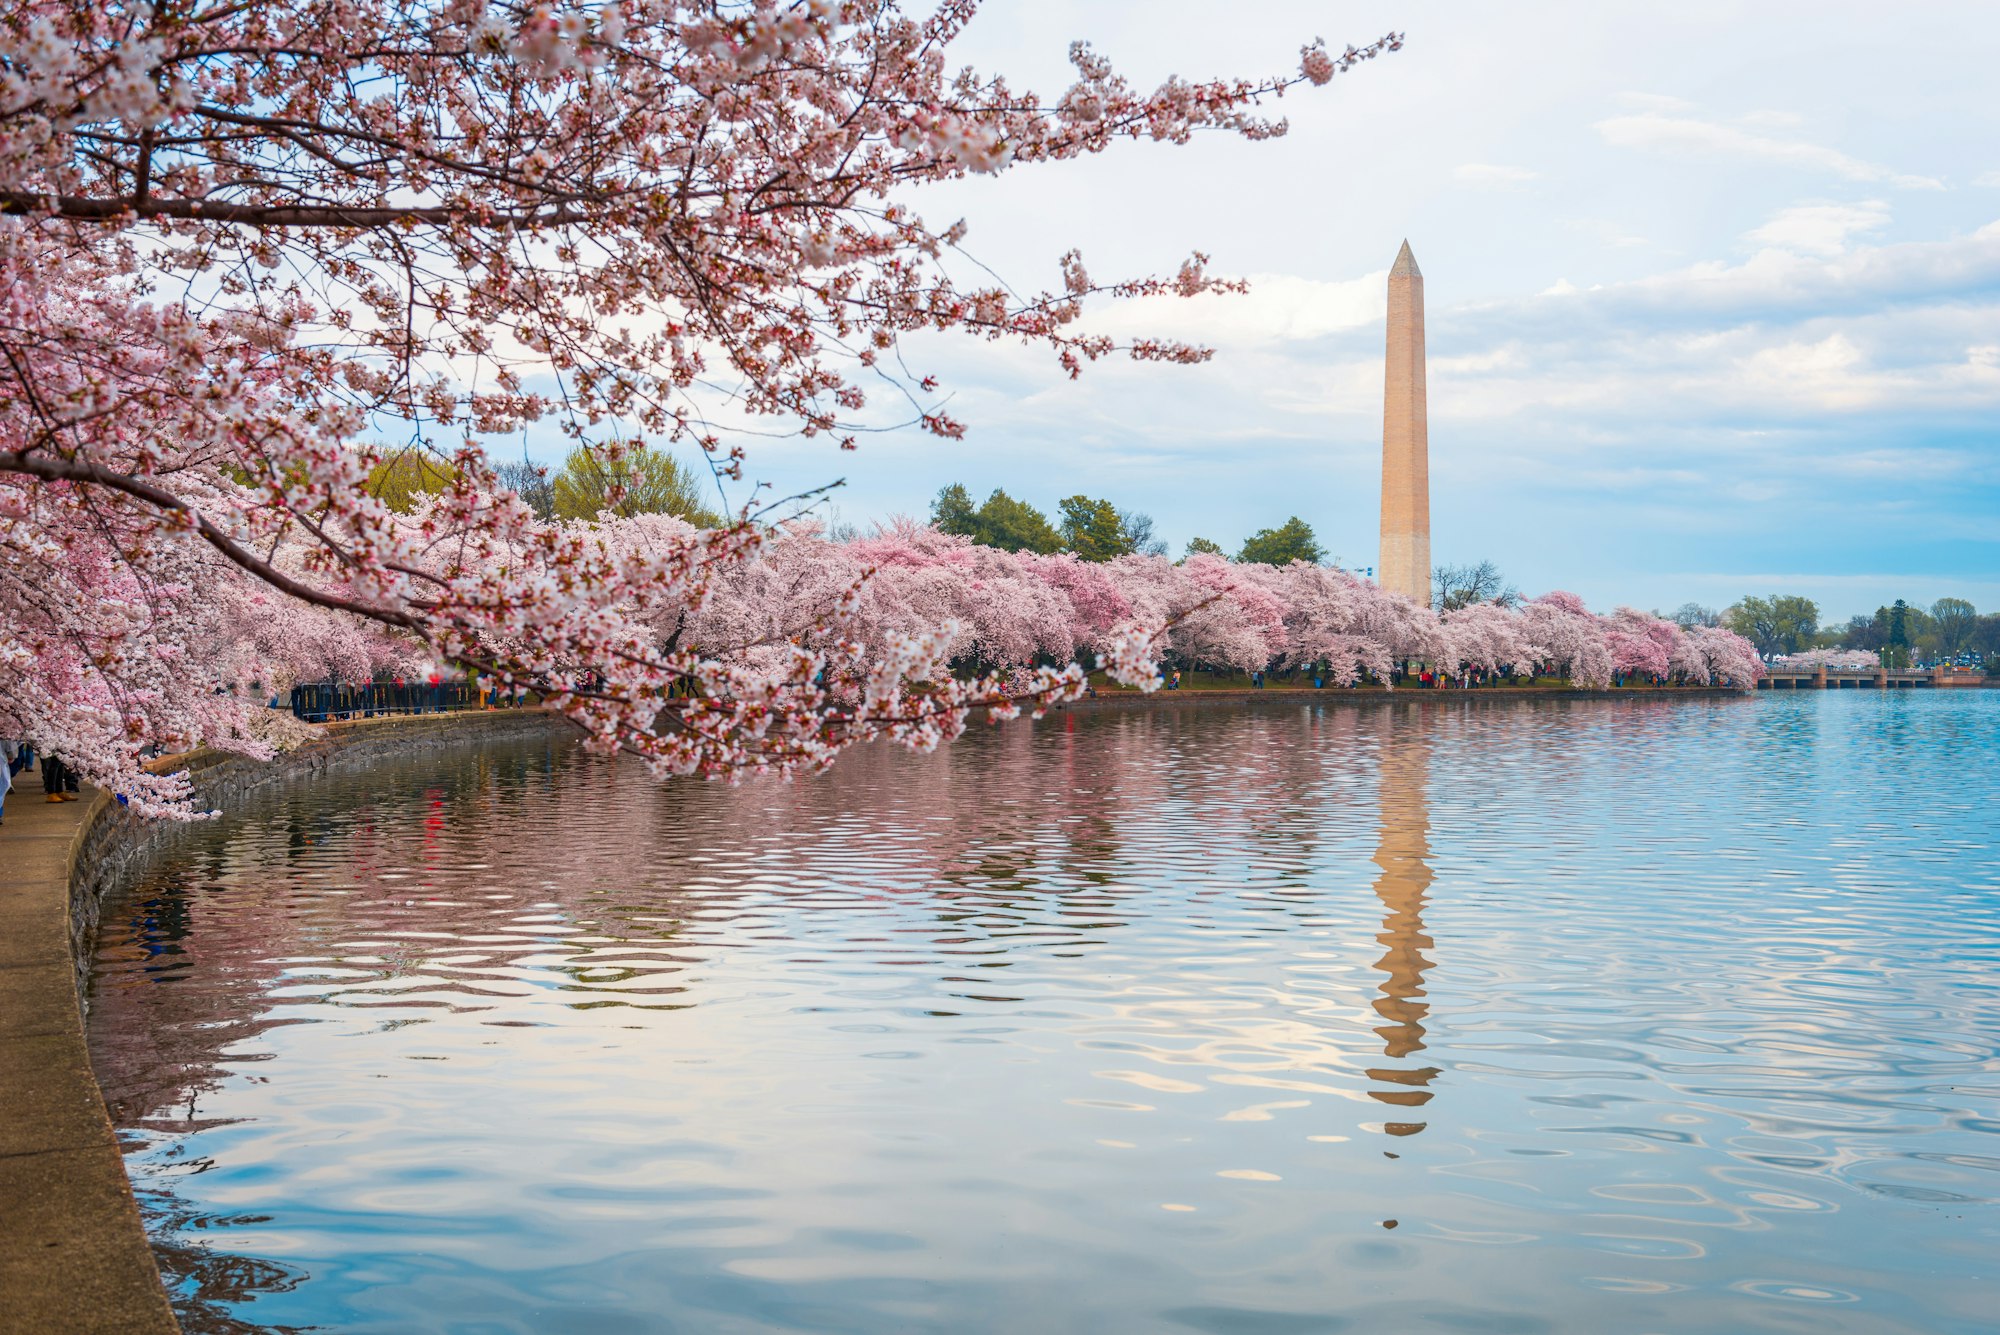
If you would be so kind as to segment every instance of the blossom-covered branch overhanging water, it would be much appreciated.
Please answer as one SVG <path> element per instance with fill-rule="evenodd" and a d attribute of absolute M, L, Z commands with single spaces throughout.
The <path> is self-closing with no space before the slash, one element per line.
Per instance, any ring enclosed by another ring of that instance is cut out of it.
<path fill-rule="evenodd" d="M 748 519 L 705 532 L 657 523 L 546 524 L 493 479 L 479 442 L 547 421 L 615 461 L 632 438 L 699 447 L 723 477 L 741 476 L 742 446 L 712 425 L 712 387 L 724 386 L 730 415 L 852 447 L 876 397 L 915 403 L 914 425 L 947 439 L 964 431 L 899 353 L 906 335 L 937 330 L 1046 347 L 1071 376 L 1112 353 L 1171 363 L 1203 360 L 1205 348 L 1143 337 L 1121 345 L 1077 323 L 1092 300 L 1234 291 L 1196 256 L 1168 277 L 1101 284 L 1072 251 L 1042 293 L 958 280 L 947 262 L 964 229 L 932 226 L 905 202 L 921 185 L 1218 130 L 1257 140 L 1284 132 L 1268 104 L 1401 45 L 1399 34 L 1339 52 L 1309 43 L 1292 74 L 1134 88 L 1086 45 L 1072 47 L 1073 83 L 1050 99 L 947 63 L 976 5 L 959 0 L 915 16 L 888 0 L 806 0 L 795 4 L 638 0 L 556 7 L 463 0 L 262 0 L 167 6 L 28 0 L 0 14 L 0 703 L 3 720 L 151 815 L 192 814 L 184 778 L 145 770 L 144 755 L 206 743 L 262 752 L 273 740 L 262 693 L 277 682 L 458 666 L 503 690 L 533 687 L 605 749 L 633 752 L 662 774 L 821 768 L 850 743 L 885 735 L 922 748 L 957 734 L 972 708 L 1035 709 L 1080 692 L 1084 648 L 1139 682 L 1164 644 L 1234 663 L 1293 615 L 1318 657 L 1371 669 L 1415 639 L 1378 607 L 1372 629 L 1330 611 L 1352 588 L 1303 588 L 1321 576 L 1140 563 L 1105 587 L 1060 560 L 1001 587 L 1035 585 L 1047 616 L 1025 631 L 993 587 L 942 573 L 1004 554 L 910 557 L 935 541 L 898 528 L 847 546 Z M 364 484 L 378 456 L 360 443 L 397 424 L 450 461 L 448 485 L 412 514 L 391 511 Z M 829 553 L 811 591 L 781 574 L 811 543 Z M 1548 610 L 1541 647 L 1574 657 L 1561 612 Z M 1265 586 L 1300 582 L 1295 602 Z"/>

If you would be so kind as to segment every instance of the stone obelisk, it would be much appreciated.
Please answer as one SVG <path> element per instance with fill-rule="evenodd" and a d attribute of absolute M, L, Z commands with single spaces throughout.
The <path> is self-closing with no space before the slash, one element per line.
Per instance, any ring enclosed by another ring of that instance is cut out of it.
<path fill-rule="evenodd" d="M 1422 606 L 1430 605 L 1430 539 L 1423 277 L 1405 240 L 1388 278 L 1387 332 L 1380 546 L 1377 582 L 1386 590 L 1403 594 Z"/>

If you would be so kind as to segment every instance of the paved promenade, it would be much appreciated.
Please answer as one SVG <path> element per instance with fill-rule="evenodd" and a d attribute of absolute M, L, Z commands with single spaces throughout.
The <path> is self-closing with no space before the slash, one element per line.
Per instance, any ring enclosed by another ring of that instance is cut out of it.
<path fill-rule="evenodd" d="M 177 1329 L 143 1232 L 110 1121 L 90 1066 L 77 995 L 68 883 L 79 833 L 102 795 L 87 791 L 75 802 L 47 804 L 36 775 L 23 775 L 8 798 L 0 834 L 0 1330 L 72 1335 L 172 1335 Z"/>

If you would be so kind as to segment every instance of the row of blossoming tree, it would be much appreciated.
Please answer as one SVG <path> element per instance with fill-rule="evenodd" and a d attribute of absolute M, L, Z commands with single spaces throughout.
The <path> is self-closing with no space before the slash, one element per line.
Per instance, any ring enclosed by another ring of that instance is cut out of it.
<path fill-rule="evenodd" d="M 740 452 L 718 419 L 851 445 L 892 415 L 947 439 L 962 433 L 902 344 L 910 333 L 941 332 L 1044 347 L 1070 376 L 1108 355 L 1186 364 L 1208 350 L 1153 338 L 1117 342 L 1078 323 L 1095 300 L 1240 291 L 1193 256 L 1170 276 L 1100 282 L 1071 250 L 1043 290 L 1005 286 L 963 255 L 964 225 L 933 226 L 909 202 L 927 184 L 1095 154 L 1128 139 L 1179 144 L 1206 130 L 1262 140 L 1285 131 L 1260 108 L 1401 45 L 1395 34 L 1357 49 L 1306 45 L 1290 74 L 1133 87 L 1087 45 L 1072 47 L 1073 81 L 1047 98 L 950 62 L 976 3 L 948 0 L 916 16 L 891 0 L 197 0 L 161 5 L 17 0 L 0 8 L 0 730 L 30 737 L 150 814 L 193 814 L 186 777 L 147 768 L 146 755 L 205 742 L 261 749 L 254 680 L 422 663 L 458 665 L 500 690 L 534 687 L 603 750 L 632 752 L 662 775 L 822 768 L 851 743 L 885 735 L 922 748 L 956 734 L 974 708 L 1037 709 L 1080 692 L 1084 673 L 1058 649 L 1088 642 L 1121 680 L 1150 681 L 1160 646 L 1236 663 L 1286 622 L 1355 626 L 1298 608 L 1353 592 L 1336 578 L 1287 602 L 1266 586 L 1301 574 L 1133 566 L 1105 589 L 1040 580 L 1051 619 L 1066 598 L 1073 629 L 1005 635 L 975 613 L 993 591 L 953 566 L 995 559 L 967 551 L 910 569 L 860 543 L 809 597 L 792 589 L 811 538 L 749 520 L 702 533 L 545 523 L 494 479 L 477 444 L 544 421 L 586 445 L 633 438 L 697 445 L 724 476 L 740 476 Z M 437 455 L 448 484 L 415 515 L 394 513 L 367 486 L 381 459 L 356 441 L 396 428 Z M 1600 675 L 1580 608 L 1540 603 L 1530 641 L 1588 680 Z M 1311 652 L 1368 666 L 1377 652 L 1330 638 Z M 950 669 L 968 633 L 974 658 L 1005 670 L 967 677 Z M 1424 651 L 1413 627 L 1368 639 L 1392 653 Z M 958 582 L 961 630 L 923 581 Z M 868 619 L 896 593 L 909 615 Z"/>
<path fill-rule="evenodd" d="M 1400 665 L 1419 661 L 1447 680 L 1504 674 L 1559 676 L 1578 686 L 1603 687 L 1620 678 L 1699 685 L 1754 686 L 1762 670 L 1753 645 L 1725 628 L 1689 627 L 1629 608 L 1596 616 L 1574 595 L 1557 591 L 1512 609 L 1489 601 L 1438 614 L 1341 569 L 1298 561 L 1280 567 L 1197 554 L 1178 564 L 1150 554 L 1100 561 L 991 548 L 909 521 L 898 521 L 864 537 L 832 542 L 808 522 L 785 526 L 767 535 L 754 559 L 719 572 L 700 600 L 649 599 L 631 609 L 663 642 L 759 644 L 766 667 L 797 646 L 775 647 L 786 627 L 808 627 L 794 638 L 809 649 L 847 640 L 882 645 L 936 626 L 948 628 L 942 656 L 958 673 L 1013 672 L 1113 655 L 1136 626 L 1154 634 L 1157 657 L 1184 667 L 1240 672 L 1310 670 L 1339 686 L 1391 683 Z M 578 526 L 571 530 L 614 561 L 652 558 L 700 540 L 691 526 L 667 516 L 641 516 Z"/>
<path fill-rule="evenodd" d="M 1035 708 L 1081 689 L 1080 670 L 965 682 L 944 670 L 942 626 L 867 644 L 769 623 L 755 643 L 657 635 L 633 610 L 699 604 L 723 571 L 745 580 L 762 531 L 747 520 L 674 545 L 617 544 L 539 522 L 485 467 L 478 442 L 544 422 L 587 445 L 632 438 L 697 445 L 723 475 L 740 476 L 740 450 L 715 422 L 852 444 L 895 419 L 950 439 L 962 432 L 902 342 L 920 331 L 1041 346 L 1071 375 L 1113 353 L 1169 364 L 1203 360 L 1206 349 L 1158 339 L 1112 340 L 1077 323 L 1095 300 L 1240 290 L 1193 256 L 1171 275 L 1100 282 L 1070 250 L 1042 287 L 1003 284 L 963 253 L 964 224 L 931 224 L 911 206 L 926 185 L 1092 155 L 1129 140 L 1182 144 L 1204 130 L 1262 140 L 1285 132 L 1265 107 L 1401 44 L 1396 35 L 1345 51 L 1312 41 L 1274 78 L 1170 79 L 1143 91 L 1079 42 L 1069 85 L 1046 97 L 953 61 L 975 0 L 698 0 L 182 0 L 169 4 L 18 0 L 0 7 L 0 730 L 29 735 L 148 814 L 191 814 L 186 780 L 146 769 L 145 754 L 209 740 L 253 747 L 249 698 L 217 686 L 274 670 L 257 647 L 368 661 L 409 652 L 470 668 L 499 689 L 536 686 L 602 749 L 635 753 L 661 774 L 818 768 L 851 743 L 885 734 L 922 747 L 954 734 L 977 705 Z M 386 432 L 435 452 L 450 483 L 414 522 L 392 513 L 365 485 L 380 460 L 355 442 Z M 1139 629 L 1104 646 L 1122 674 L 1144 676 L 1152 642 Z"/>

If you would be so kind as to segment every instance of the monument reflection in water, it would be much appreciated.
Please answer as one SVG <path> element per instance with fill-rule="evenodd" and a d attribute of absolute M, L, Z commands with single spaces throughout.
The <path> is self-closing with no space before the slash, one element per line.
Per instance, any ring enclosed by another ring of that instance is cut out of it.
<path fill-rule="evenodd" d="M 1379 844 L 1373 860 L 1380 871 L 1373 888 L 1385 911 L 1379 939 L 1386 951 L 1375 965 L 1386 976 L 1373 1007 L 1385 1022 L 1374 1031 L 1382 1036 L 1385 1056 L 1399 1062 L 1425 1050 L 1425 972 L 1432 964 L 1424 952 L 1434 945 L 1424 926 L 1424 908 L 1434 878 L 1428 863 L 1429 811 L 1426 792 L 1430 740 L 1418 731 L 1398 744 L 1396 740 L 1378 756 Z M 1434 1097 L 1429 1087 L 1440 1071 L 1433 1065 L 1369 1068 L 1368 1078 L 1391 1086 L 1369 1090 L 1370 1098 L 1401 1108 L 1420 1109 Z M 1388 1121 L 1383 1128 L 1391 1136 L 1409 1136 L 1424 1130 L 1424 1121 Z"/>
<path fill-rule="evenodd" d="M 664 786 L 564 748 L 524 748 L 379 769 L 298 788 L 201 830 L 105 914 L 90 1012 L 93 1051 L 183 1323 L 200 1332 L 1321 1331 L 1986 1333 L 2000 1237 L 2000 848 L 2000 691 L 1921 699 L 1812 693 L 1778 699 L 1475 706 L 1441 692 L 1391 704 L 1168 709 L 980 731 L 934 757 L 871 749 L 812 783 Z M 1951 773 L 1950 786 L 1909 786 L 1916 771 Z"/>

